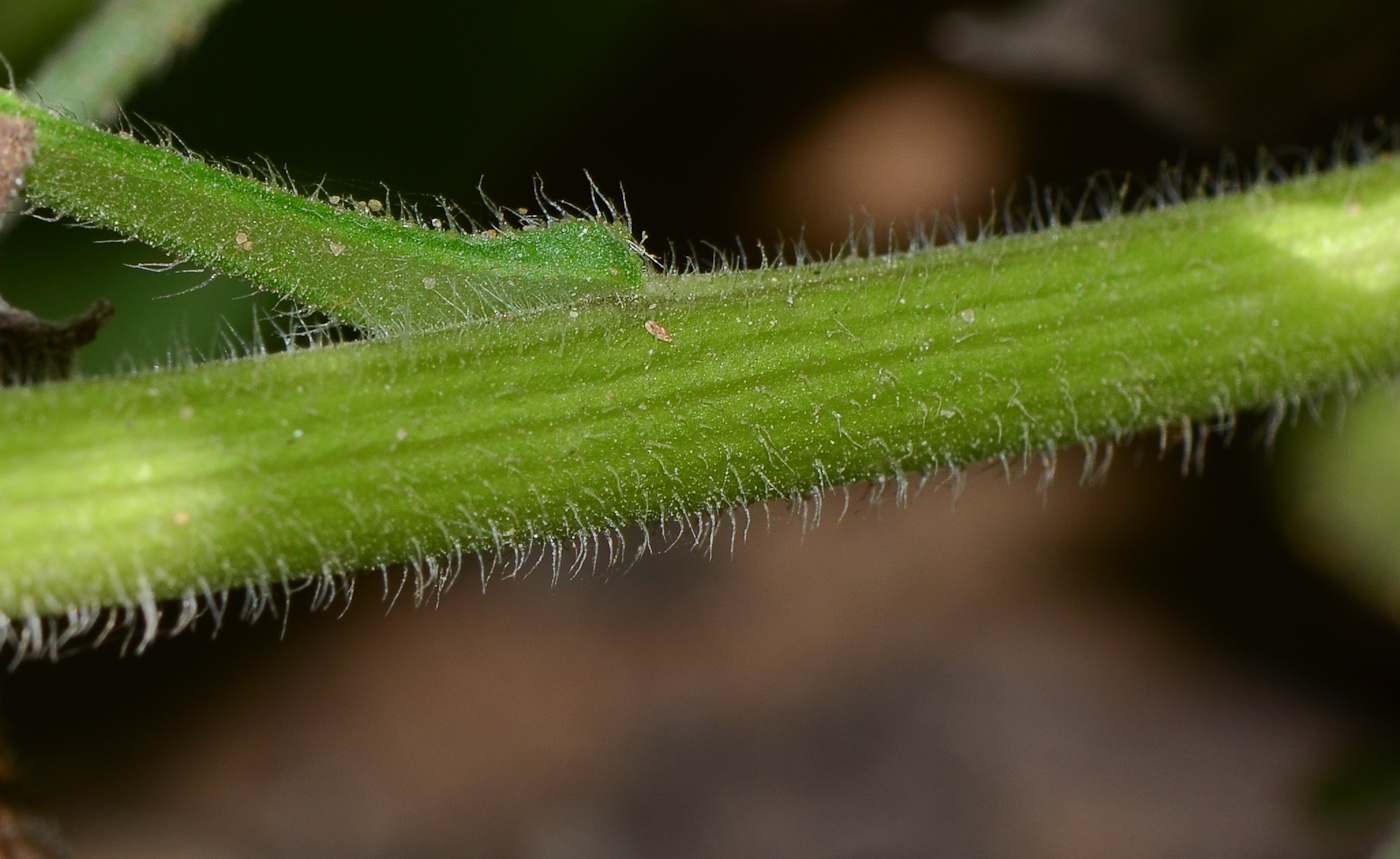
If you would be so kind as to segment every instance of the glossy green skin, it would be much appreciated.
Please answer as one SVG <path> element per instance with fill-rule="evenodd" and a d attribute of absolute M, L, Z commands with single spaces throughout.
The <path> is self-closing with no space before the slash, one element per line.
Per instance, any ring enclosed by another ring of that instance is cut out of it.
<path fill-rule="evenodd" d="M 791 497 L 862 479 L 895 481 L 930 469 L 1106 441 L 1354 387 L 1400 366 L 1400 167 L 1381 162 L 1136 216 L 885 258 L 702 276 L 654 276 L 637 289 L 452 329 L 122 378 L 0 392 L 0 608 L 10 614 L 115 604 L 508 547 L 563 545 L 631 524 L 720 512 L 757 499 Z M 671 343 L 649 333 L 648 320 L 665 326 Z"/>

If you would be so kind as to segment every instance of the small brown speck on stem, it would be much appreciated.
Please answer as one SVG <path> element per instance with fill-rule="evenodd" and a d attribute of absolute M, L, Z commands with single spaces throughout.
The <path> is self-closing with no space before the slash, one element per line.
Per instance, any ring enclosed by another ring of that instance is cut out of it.
<path fill-rule="evenodd" d="M 669 333 L 665 327 L 652 320 L 648 320 L 644 324 L 645 329 L 658 340 L 669 343 L 673 341 L 673 336 Z"/>

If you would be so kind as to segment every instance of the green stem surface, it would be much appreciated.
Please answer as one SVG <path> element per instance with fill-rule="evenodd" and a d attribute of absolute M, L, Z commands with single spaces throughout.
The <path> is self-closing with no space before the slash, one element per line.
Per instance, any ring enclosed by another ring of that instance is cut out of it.
<path fill-rule="evenodd" d="M 1045 453 L 1067 444 L 1094 444 L 1188 423 L 1357 387 L 1400 366 L 1400 164 L 1384 160 L 1144 214 L 890 257 L 697 276 L 654 276 L 634 293 L 459 328 L 148 374 L 0 391 L 0 606 L 6 613 L 55 612 L 503 548 L 570 544 L 632 524 L 720 512 L 759 499 L 797 496 L 853 481 L 882 480 L 1001 457 Z"/>
<path fill-rule="evenodd" d="M 0 112 L 33 121 L 38 151 L 25 179 L 29 202 L 119 232 L 216 271 L 237 276 L 376 335 L 420 333 L 499 315 L 519 315 L 572 301 L 638 292 L 645 267 L 624 226 L 599 219 L 568 219 L 517 230 L 491 230 L 471 234 L 422 226 L 406 212 L 391 212 L 390 200 L 324 202 L 238 174 L 170 147 L 150 146 L 125 135 L 104 132 L 31 104 L 11 92 L 0 90 Z"/>

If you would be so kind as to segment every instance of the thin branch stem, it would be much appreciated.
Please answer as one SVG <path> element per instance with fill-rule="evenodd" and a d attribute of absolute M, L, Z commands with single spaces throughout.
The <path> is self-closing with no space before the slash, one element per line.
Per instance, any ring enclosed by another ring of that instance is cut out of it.
<path fill-rule="evenodd" d="M 288 179 L 275 186 L 207 162 L 173 145 L 155 146 L 89 127 L 0 89 L 0 112 L 34 122 L 37 152 L 25 180 L 30 203 L 130 235 L 186 260 L 244 279 L 375 334 L 418 333 L 502 314 L 521 314 L 571 301 L 637 292 L 645 269 L 624 225 L 596 217 L 527 222 L 526 228 L 463 233 L 438 220 L 425 221 L 388 199 L 361 201 L 331 197 L 307 198 L 296 193 Z"/>

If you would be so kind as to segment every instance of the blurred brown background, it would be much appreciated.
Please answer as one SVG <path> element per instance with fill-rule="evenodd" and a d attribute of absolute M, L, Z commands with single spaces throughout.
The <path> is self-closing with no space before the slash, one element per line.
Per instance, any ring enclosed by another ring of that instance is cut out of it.
<path fill-rule="evenodd" d="M 729 557 L 727 536 L 714 560 L 684 549 L 551 587 L 545 572 L 479 589 L 470 571 L 437 608 L 384 607 L 379 581 L 366 576 L 344 618 L 293 605 L 290 618 L 186 634 L 135 658 L 108 646 L 0 677 L 0 701 L 29 792 L 62 826 L 81 857 L 759 857 L 1337 857 L 1366 855 L 1400 800 L 1400 635 L 1391 620 L 1288 549 L 1274 488 L 1295 435 L 1266 452 L 1248 415 L 1233 447 L 1212 449 L 1204 474 L 1183 478 L 1174 452 L 1159 460 L 1154 438 L 1121 454 L 1104 487 L 1080 488 L 1072 453 L 1044 496 L 1034 475 L 1007 484 L 999 470 L 975 473 L 956 506 L 946 486 L 904 507 L 865 504 L 809 533 L 778 503 Z M 586 169 L 608 194 L 621 189 L 653 252 L 735 253 L 799 236 L 823 254 L 869 222 L 880 241 L 952 213 L 972 222 L 1027 178 L 1073 191 L 1100 168 L 1155 178 L 1163 165 L 1214 165 L 1227 150 L 1328 151 L 1344 127 L 1367 126 L 1400 103 L 1400 10 L 1371 0 L 1047 0 L 1037 3 L 751 0 L 464 3 L 239 0 L 194 51 L 133 101 L 133 113 L 170 126 L 193 148 L 236 159 L 260 153 L 306 180 L 476 200 L 478 184 L 505 206 L 531 205 L 535 175 L 553 197 L 586 200 Z M 220 337 L 250 337 L 253 303 L 245 285 L 225 281 L 169 298 L 201 280 L 119 268 L 158 256 L 133 245 L 94 245 L 95 234 L 26 221 L 0 250 L 0 288 L 14 304 L 63 317 L 101 293 L 117 301 L 117 321 L 83 358 L 90 374 L 220 351 Z M 0 46 L 22 76 L 84 0 L 45 6 L 0 0 Z"/>

